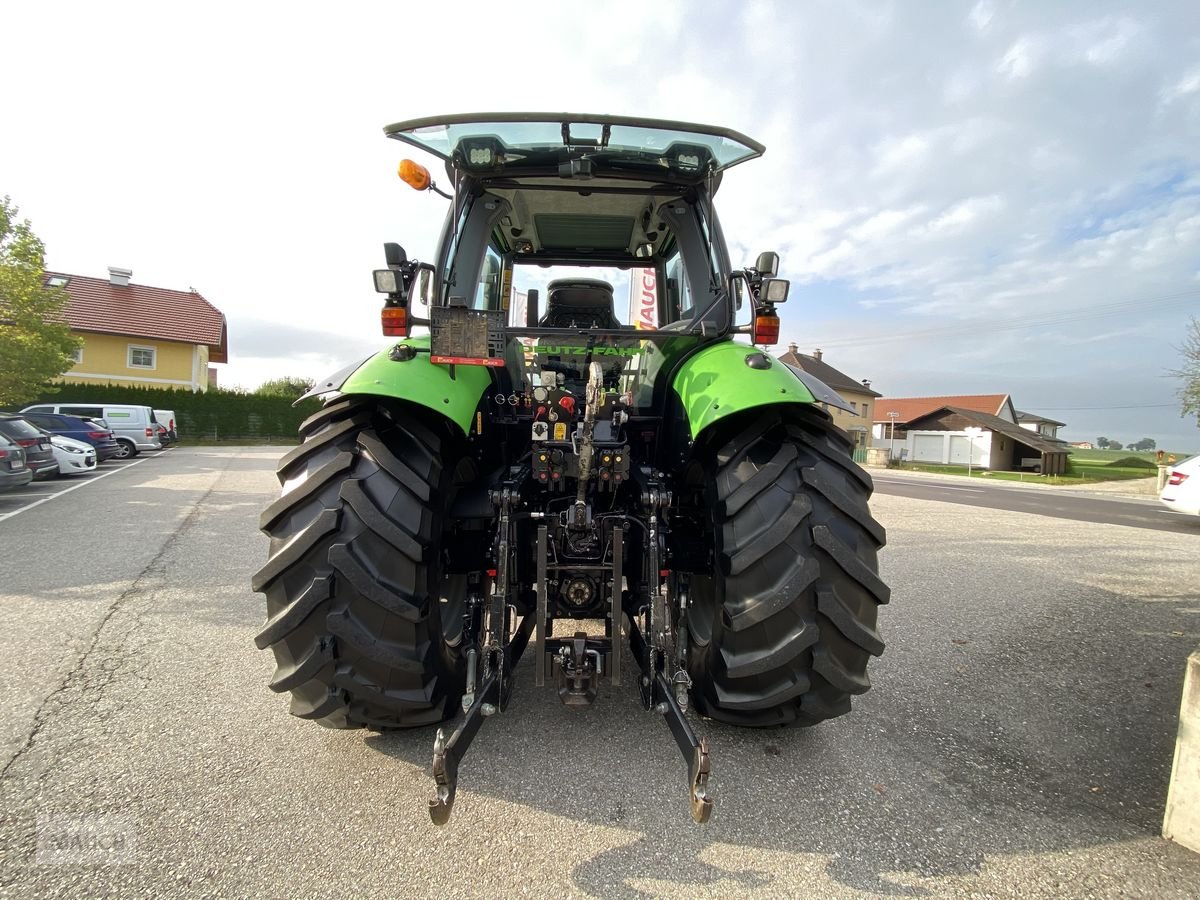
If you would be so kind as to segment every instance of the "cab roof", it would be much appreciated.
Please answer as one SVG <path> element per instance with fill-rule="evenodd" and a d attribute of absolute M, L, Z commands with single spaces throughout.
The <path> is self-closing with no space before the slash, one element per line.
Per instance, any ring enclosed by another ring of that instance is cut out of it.
<path fill-rule="evenodd" d="M 452 167 L 480 177 L 555 175 L 578 178 L 594 175 L 695 185 L 741 162 L 758 157 L 766 150 L 761 143 L 730 129 L 676 121 L 606 115 L 563 113 L 471 113 L 406 120 L 385 127 L 386 135 L 436 155 Z"/>

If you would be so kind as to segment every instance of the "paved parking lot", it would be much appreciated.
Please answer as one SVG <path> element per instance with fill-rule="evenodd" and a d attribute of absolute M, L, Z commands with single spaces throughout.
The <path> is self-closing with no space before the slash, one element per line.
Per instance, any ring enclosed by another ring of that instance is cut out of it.
<path fill-rule="evenodd" d="M 487 722 L 464 767 L 455 818 L 445 830 L 431 827 L 425 809 L 432 735 L 426 731 L 382 735 L 326 731 L 286 715 L 286 701 L 265 689 L 273 662 L 251 642 L 264 610 L 247 583 L 267 553 L 256 516 L 278 491 L 271 471 L 280 449 L 180 447 L 0 521 L 0 682 L 7 692 L 0 738 L 0 894 L 17 897 L 134 896 L 600 896 L 605 897 L 1102 896 L 1193 897 L 1200 894 L 1200 858 L 1159 838 L 1184 661 L 1200 641 L 1200 538 L 895 496 L 877 496 L 876 512 L 890 532 L 882 567 L 895 592 L 880 621 L 889 649 L 872 670 L 873 688 L 847 717 L 813 730 L 743 731 L 700 722 L 713 747 L 715 813 L 708 827 L 694 826 L 687 815 L 681 764 L 662 721 L 639 710 L 632 689 L 604 689 L 594 709 L 574 713 L 561 707 L 552 689 L 537 690 L 526 659 L 511 709 Z M 53 829 L 91 822 L 119 834 L 124 865 L 54 865 Z"/>
<path fill-rule="evenodd" d="M 93 481 L 109 476 L 126 468 L 169 453 L 174 450 L 146 451 L 129 460 L 109 460 L 99 463 L 94 470 L 87 473 L 67 476 L 60 476 L 32 482 L 19 488 L 0 492 L 0 521 L 20 514 L 26 510 L 53 500 L 57 497 L 74 491 Z"/>

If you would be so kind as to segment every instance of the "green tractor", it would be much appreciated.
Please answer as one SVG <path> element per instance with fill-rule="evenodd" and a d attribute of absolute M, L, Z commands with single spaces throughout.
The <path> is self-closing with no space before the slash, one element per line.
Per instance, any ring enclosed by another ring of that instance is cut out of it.
<path fill-rule="evenodd" d="M 535 685 L 553 681 L 565 706 L 588 707 L 600 681 L 635 685 L 642 707 L 664 716 L 687 764 L 691 815 L 701 823 L 711 814 L 709 753 L 687 713 L 741 726 L 811 725 L 850 711 L 851 696 L 868 690 L 867 662 L 883 651 L 876 614 L 890 592 L 878 576 L 877 553 L 886 536 L 867 506 L 873 482 L 851 459 L 851 442 L 824 409 L 846 404 L 825 385 L 759 349 L 778 341 L 777 306 L 789 296 L 774 253 L 762 253 L 753 268 L 733 269 L 712 201 L 725 169 L 763 154 L 763 145 L 727 128 L 603 115 L 479 114 L 404 121 L 385 133 L 444 160 L 452 191 L 442 192 L 424 167 L 405 160 L 400 177 L 451 200 L 434 261 L 412 261 L 397 244 L 385 244 L 386 268 L 374 272 L 388 348 L 316 385 L 325 405 L 301 426 L 303 441 L 278 463 L 283 495 L 261 515 L 271 554 L 252 585 L 266 595 L 268 619 L 256 643 L 275 652 L 274 691 L 291 693 L 291 714 L 334 728 L 439 726 L 434 741 L 432 820 L 444 824 L 454 804 L 459 764 L 483 721 L 508 706 L 518 659 L 532 647 Z"/>

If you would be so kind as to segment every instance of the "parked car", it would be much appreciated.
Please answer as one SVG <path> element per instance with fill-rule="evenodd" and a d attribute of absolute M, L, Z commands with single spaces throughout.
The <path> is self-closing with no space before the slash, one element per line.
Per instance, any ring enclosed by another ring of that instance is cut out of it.
<path fill-rule="evenodd" d="M 26 464 L 24 451 L 20 446 L 0 432 L 0 492 L 19 487 L 30 483 L 33 478 L 33 472 Z"/>
<path fill-rule="evenodd" d="M 62 413 L 96 419 L 103 419 L 114 433 L 119 446 L 118 458 L 129 458 L 144 450 L 162 450 L 162 444 L 157 436 L 152 409 L 147 406 L 107 403 L 57 403 L 53 404 L 39 404 L 25 408 L 22 412 L 47 413 Z"/>
<path fill-rule="evenodd" d="M 95 448 L 89 443 L 58 435 L 50 434 L 50 439 L 52 450 L 57 461 L 60 475 L 70 475 L 87 474 L 96 470 L 97 462 L 97 456 Z"/>
<path fill-rule="evenodd" d="M 156 433 L 164 449 L 172 445 L 174 441 L 166 427 L 160 422 L 155 422 Z"/>
<path fill-rule="evenodd" d="M 119 455 L 120 449 L 114 434 L 102 420 L 98 421 L 80 416 L 50 413 L 26 412 L 22 414 L 30 421 L 47 432 L 87 443 L 95 448 L 97 461 L 101 462 Z"/>
<path fill-rule="evenodd" d="M 18 444 L 25 453 L 25 462 L 32 471 L 35 479 L 52 478 L 58 471 L 58 464 L 54 456 L 49 435 L 27 420 L 22 415 L 9 413 L 0 413 L 0 432 Z"/>
<path fill-rule="evenodd" d="M 1167 482 L 1160 494 L 1160 500 L 1168 507 L 1179 512 L 1191 515 L 1200 515 L 1200 456 L 1194 456 L 1172 466 L 1168 473 Z"/>
<path fill-rule="evenodd" d="M 165 426 L 173 443 L 179 440 L 174 410 L 153 409 L 156 421 Z"/>

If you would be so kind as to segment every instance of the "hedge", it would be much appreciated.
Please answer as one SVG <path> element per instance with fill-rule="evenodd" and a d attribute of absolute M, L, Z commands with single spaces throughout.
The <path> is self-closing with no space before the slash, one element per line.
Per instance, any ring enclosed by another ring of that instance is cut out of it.
<path fill-rule="evenodd" d="M 320 408 L 319 400 L 309 399 L 293 409 L 291 397 L 269 396 L 219 389 L 194 393 L 187 389 L 151 388 L 127 386 L 71 383 L 58 385 L 53 393 L 46 391 L 38 398 L 37 403 L 121 403 L 173 410 L 181 440 L 192 438 L 219 440 L 296 440 L 298 427 L 304 419 Z"/>

